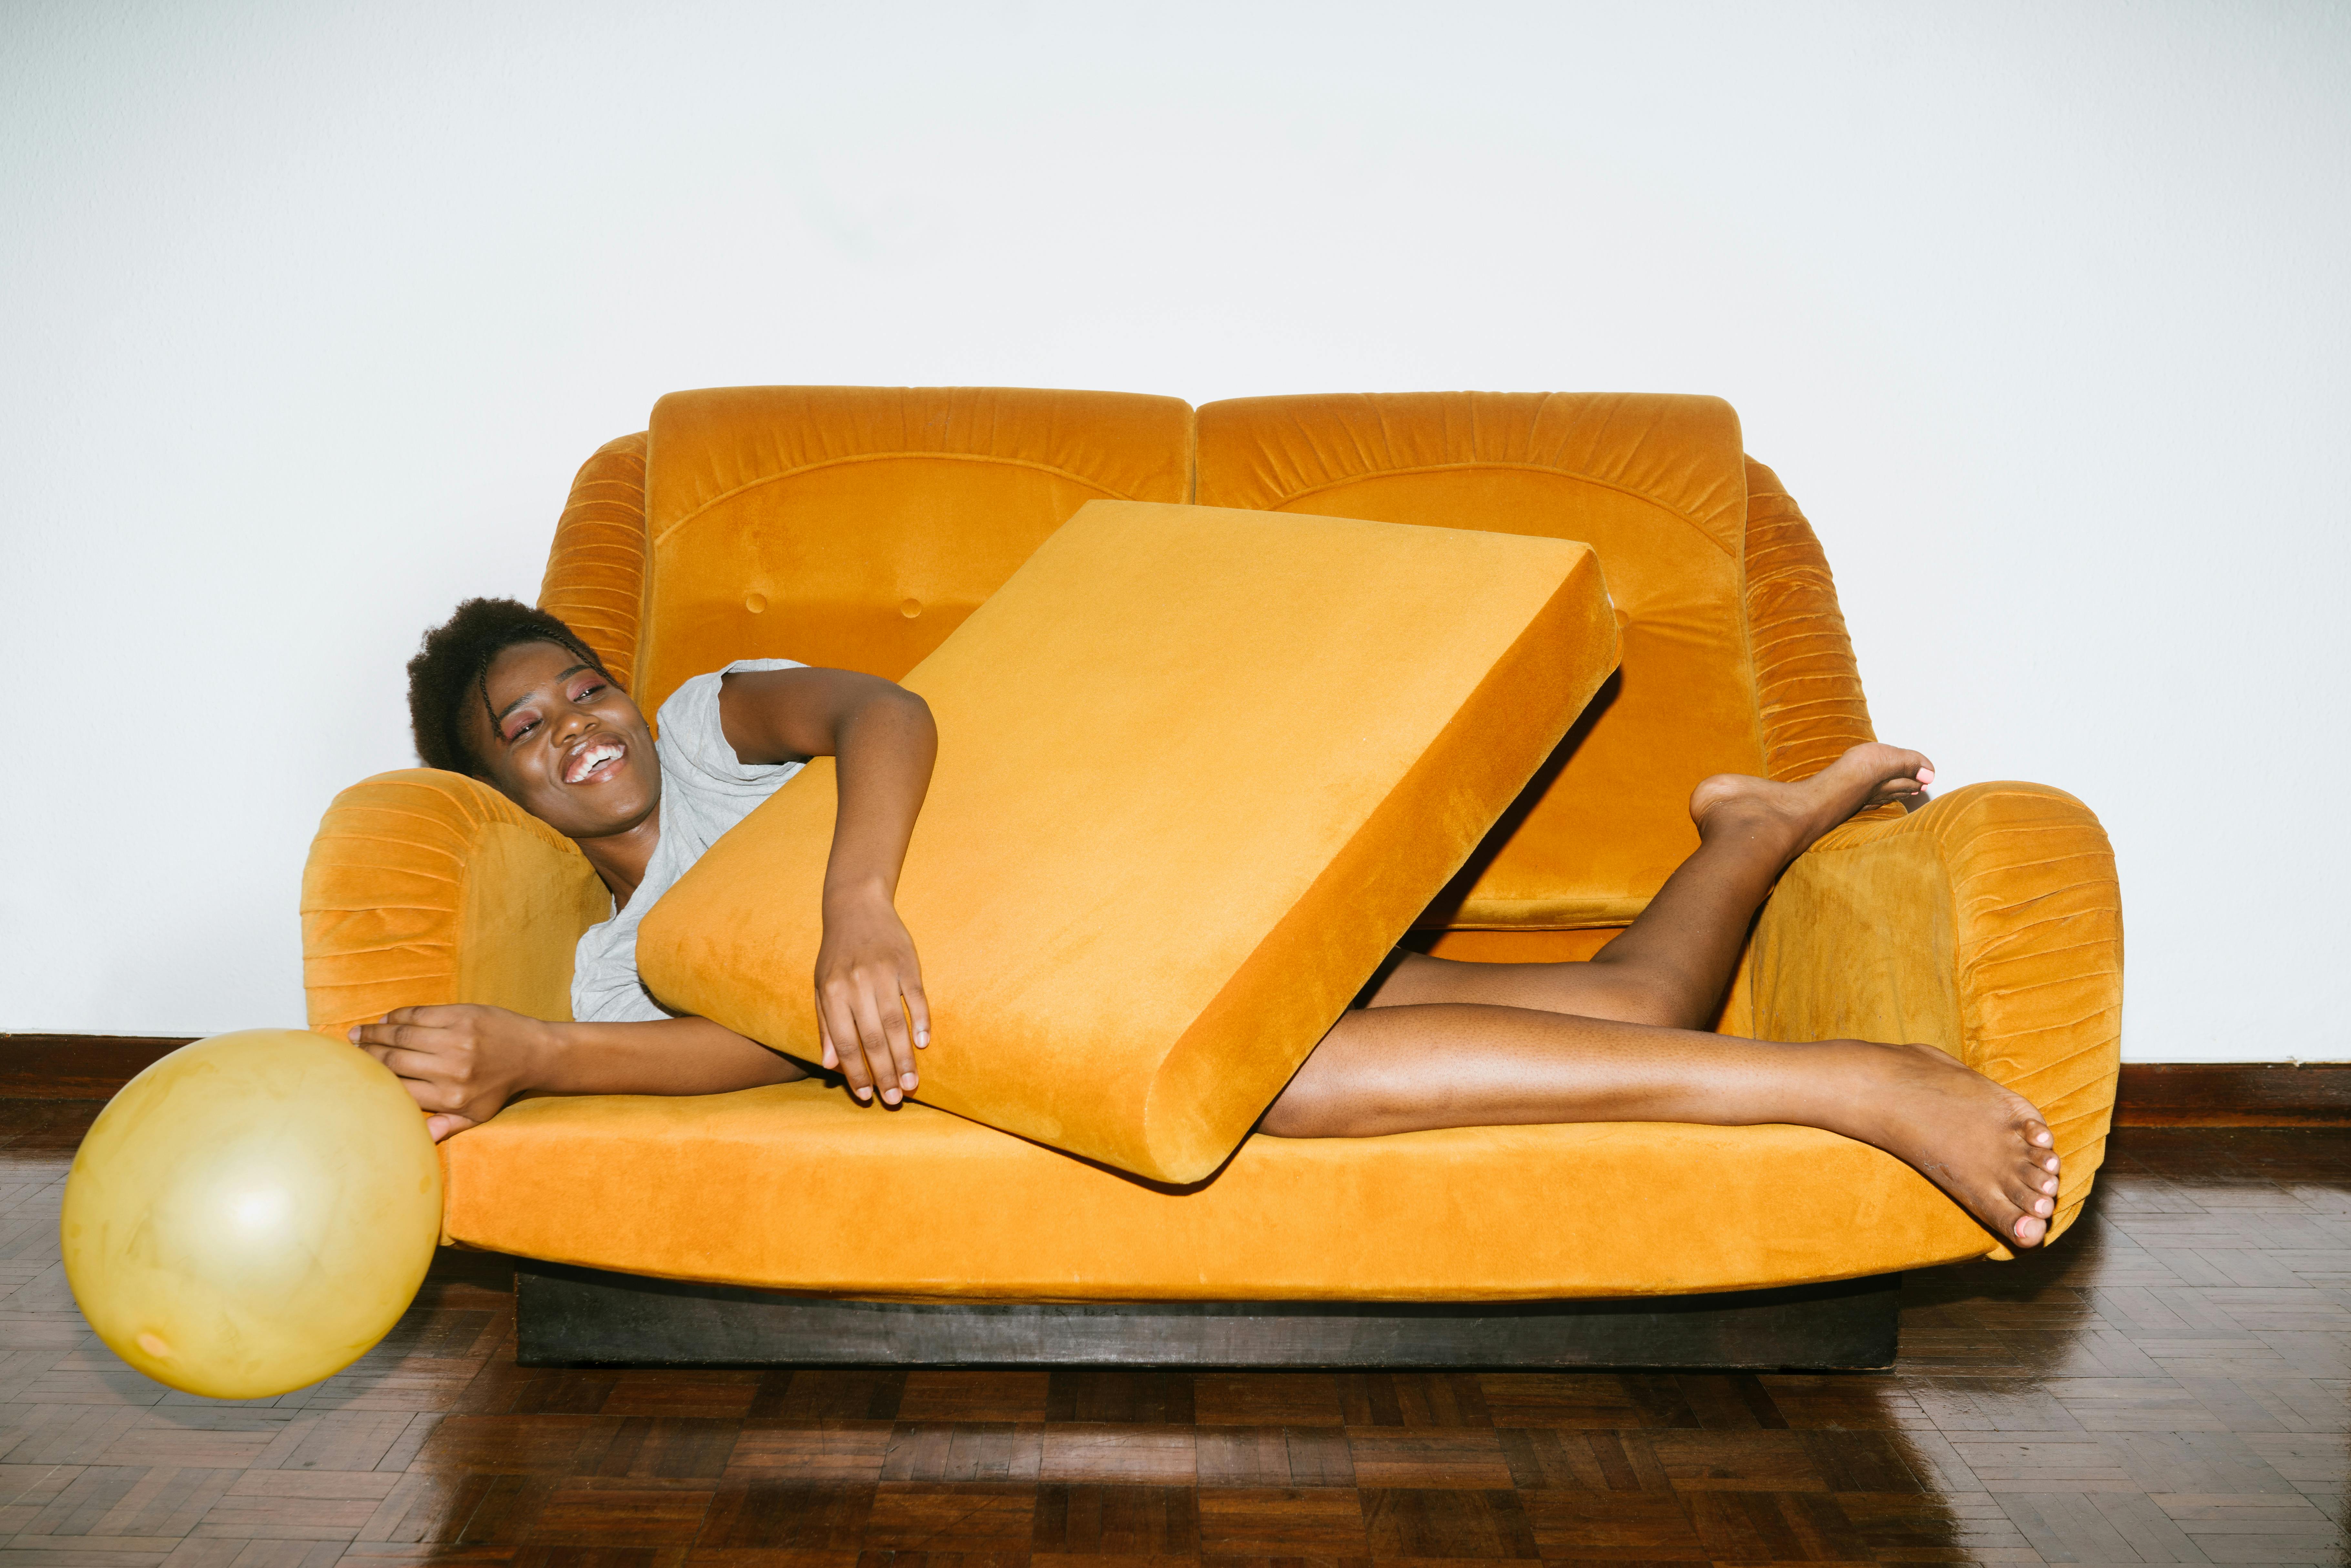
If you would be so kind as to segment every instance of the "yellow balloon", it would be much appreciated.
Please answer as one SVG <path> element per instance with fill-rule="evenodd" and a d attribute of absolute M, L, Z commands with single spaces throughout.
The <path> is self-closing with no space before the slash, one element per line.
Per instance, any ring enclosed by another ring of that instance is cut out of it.
<path fill-rule="evenodd" d="M 78 1149 L 68 1179 L 60 1227 L 65 1270 L 86 1320 L 112 1351 L 146 1375 L 184 1392 L 222 1398 L 271 1397 L 313 1383 L 350 1364 L 381 1339 L 413 1299 L 435 1250 L 442 1214 L 441 1165 L 417 1107 L 392 1073 L 362 1051 L 307 1030 L 254 1030 L 215 1036 L 173 1051 L 139 1074 L 105 1107 Z"/>

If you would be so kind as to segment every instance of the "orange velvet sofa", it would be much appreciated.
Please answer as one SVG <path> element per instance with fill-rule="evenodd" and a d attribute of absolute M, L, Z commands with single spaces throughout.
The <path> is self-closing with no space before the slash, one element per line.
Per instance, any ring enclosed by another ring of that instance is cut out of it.
<path fill-rule="evenodd" d="M 1088 500 L 1169 502 L 1579 539 L 1596 550 L 1620 628 L 1621 664 L 1452 881 L 1399 939 L 1451 957 L 1498 960 L 1586 957 L 1631 920 L 1697 841 L 1684 805 L 1697 779 L 1723 769 L 1801 779 L 1874 733 L 1825 559 L 1804 517 L 1771 471 L 1745 455 L 1736 414 L 1719 399 L 1648 395 L 1437 393 L 1268 397 L 1190 406 L 1171 398 L 1029 389 L 778 388 L 674 393 L 582 465 L 556 529 L 540 601 L 586 637 L 650 713 L 685 678 L 737 657 L 775 656 L 904 676 Z M 891 1302 L 1541 1302 L 1756 1291 L 1864 1279 L 2008 1251 L 1924 1179 L 1880 1152 L 1813 1128 L 1596 1124 L 1458 1130 L 1364 1140 L 1248 1139 L 1210 1180 L 1179 1188 L 1146 1182 L 920 1104 L 883 1115 L 813 1082 L 713 1097 L 530 1100 L 444 1145 L 448 1239 L 559 1266 L 810 1297 Z M 2090 810 L 2053 788 L 1999 782 L 1856 818 L 1795 862 L 1763 911 L 1717 1027 L 1764 1038 L 1926 1040 L 2019 1091 L 2048 1117 L 2065 1165 L 2053 1240 L 2074 1220 L 2101 1160 L 2117 1068 L 2122 936 L 2112 851 Z M 566 1018 L 572 945 L 610 903 L 573 846 L 474 779 L 410 768 L 349 788 L 326 812 L 304 876 L 302 915 L 310 1024 L 333 1034 L 399 1005 L 467 1000 Z M 873 1192 L 909 1194 L 872 1223 Z"/>

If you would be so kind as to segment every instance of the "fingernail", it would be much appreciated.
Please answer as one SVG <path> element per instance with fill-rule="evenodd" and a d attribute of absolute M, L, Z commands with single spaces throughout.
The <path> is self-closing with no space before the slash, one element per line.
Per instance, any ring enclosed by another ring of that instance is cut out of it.
<path fill-rule="evenodd" d="M 883 1102 L 887 1104 L 894 1105 L 900 1103 L 902 1096 L 896 1089 L 885 1089 L 883 1093 Z"/>
<path fill-rule="evenodd" d="M 911 1091 L 918 1086 L 918 1080 L 915 1074 L 910 1071 L 901 1075 L 901 1084 L 904 1089 Z"/>
<path fill-rule="evenodd" d="M 354 1044 L 358 1043 L 359 1038 L 359 1026 L 353 1026 L 347 1032 L 347 1038 Z"/>
<path fill-rule="evenodd" d="M 927 1030 L 918 1030 L 914 1035 L 914 1042 L 917 1048 L 924 1048 L 927 1046 L 929 1036 Z"/>
<path fill-rule="evenodd" d="M 862 1101 L 868 1100 L 872 1097 L 872 1090 L 868 1087 L 859 1087 L 852 1090 L 856 1097 Z"/>

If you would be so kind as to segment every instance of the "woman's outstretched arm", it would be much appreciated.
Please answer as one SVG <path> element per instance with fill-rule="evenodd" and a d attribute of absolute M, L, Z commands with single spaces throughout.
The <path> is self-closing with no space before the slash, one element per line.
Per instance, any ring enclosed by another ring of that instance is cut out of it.
<path fill-rule="evenodd" d="M 487 1005 L 455 1004 L 396 1009 L 381 1021 L 352 1029 L 350 1038 L 403 1080 L 428 1116 L 428 1130 L 435 1141 L 490 1118 L 512 1100 L 530 1093 L 703 1095 L 788 1082 L 808 1076 L 792 1060 L 705 1019 L 692 1016 L 643 1022 L 588 1023 L 547 1021 Z"/>

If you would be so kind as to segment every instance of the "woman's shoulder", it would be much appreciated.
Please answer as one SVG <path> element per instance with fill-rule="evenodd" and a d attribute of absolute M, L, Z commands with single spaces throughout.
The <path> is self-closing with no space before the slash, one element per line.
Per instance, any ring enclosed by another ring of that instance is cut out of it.
<path fill-rule="evenodd" d="M 771 788 L 799 770 L 801 764 L 747 764 L 741 761 L 726 737 L 720 705 L 726 675 L 806 667 L 799 662 L 777 657 L 735 660 L 724 667 L 690 678 L 665 700 L 659 710 L 657 748 L 667 772 L 676 774 L 686 786 L 715 785 L 732 792 L 744 788 Z"/>
<path fill-rule="evenodd" d="M 682 741 L 691 734 L 700 745 L 712 740 L 724 747 L 720 708 L 725 679 L 729 674 L 806 667 L 799 662 L 774 657 L 736 660 L 724 666 L 689 678 L 663 702 L 656 717 L 658 737 L 666 743 L 674 732 Z"/>

